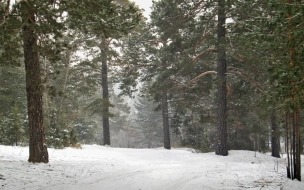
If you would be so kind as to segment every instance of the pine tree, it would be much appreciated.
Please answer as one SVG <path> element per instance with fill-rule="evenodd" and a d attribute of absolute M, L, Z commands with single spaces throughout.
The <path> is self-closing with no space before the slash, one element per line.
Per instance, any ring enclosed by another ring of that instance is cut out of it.
<path fill-rule="evenodd" d="M 30 148 L 29 162 L 48 162 L 48 155 L 47 148 L 45 144 L 45 138 L 43 122 L 42 103 L 42 90 L 41 71 L 39 59 L 39 53 L 43 54 L 42 47 L 47 47 L 45 43 L 51 44 L 53 40 L 44 41 L 45 37 L 52 34 L 54 39 L 58 38 L 61 29 L 63 28 L 61 23 L 58 22 L 57 18 L 60 17 L 60 13 L 59 8 L 61 4 L 60 2 L 52 1 L 18 1 L 11 5 L 9 0 L 5 3 L 1 3 L 1 12 L 3 16 L 1 19 L 1 44 L 6 47 L 1 55 L 1 59 L 9 57 L 9 64 L 12 64 L 16 63 L 21 54 L 21 47 L 23 48 L 23 52 L 26 76 L 26 87 L 28 107 L 29 130 L 30 136 Z M 38 37 L 40 40 L 41 44 L 38 44 Z M 49 48 L 52 52 L 55 48 Z M 46 11 L 50 9 L 53 11 Z M 18 53 L 14 55 L 17 51 Z"/>
<path fill-rule="evenodd" d="M 0 81 L 1 85 L 0 90 L 0 104 L 2 105 L 0 109 L 0 131 L 1 129 L 0 142 L 1 144 L 10 145 L 18 145 L 26 143 L 28 139 L 26 135 L 24 126 L 26 119 L 26 105 L 25 82 L 25 74 L 23 66 L 1 65 L 0 68 Z"/>
<path fill-rule="evenodd" d="M 239 23 L 241 27 L 247 31 L 241 37 L 247 38 L 247 44 L 251 44 L 251 48 L 255 52 L 259 52 L 260 61 L 268 71 L 267 76 L 268 81 L 265 96 L 269 110 L 269 116 L 273 111 L 285 113 L 285 132 L 286 150 L 288 153 L 288 158 L 287 175 L 289 178 L 301 180 L 300 169 L 300 158 L 299 154 L 301 151 L 299 148 L 300 143 L 299 122 L 299 115 L 303 105 L 300 91 L 298 89 L 302 88 L 300 81 L 303 80 L 300 73 L 304 70 L 301 63 L 301 54 L 303 50 L 299 44 L 303 43 L 303 31 L 301 23 L 302 16 L 303 3 L 292 1 L 262 1 L 243 2 L 243 6 L 251 9 L 250 14 L 245 12 L 248 16 L 244 18 L 243 22 Z M 260 15 L 257 17 L 251 17 L 252 14 Z M 274 130 L 273 135 L 277 135 L 277 130 Z M 273 136 L 273 142 L 278 141 Z M 292 16 L 297 15 L 296 18 Z"/>
<path fill-rule="evenodd" d="M 218 53 L 217 51 L 218 57 L 218 64 L 217 68 L 218 82 L 217 109 L 218 129 L 218 137 L 216 151 L 215 153 L 218 155 L 226 156 L 228 155 L 227 138 L 227 107 L 226 109 L 227 103 L 227 86 L 226 80 L 227 65 L 226 56 L 225 33 L 225 23 L 226 18 L 225 11 L 226 6 L 225 5 L 225 0 L 218 0 L 218 17 L 217 36 L 218 40 L 217 45 Z"/>
<path fill-rule="evenodd" d="M 272 152 L 271 156 L 275 157 L 280 158 L 280 134 L 279 127 L 277 123 L 276 113 L 273 111 L 271 114 L 271 133 L 272 131 L 271 140 L 271 148 Z"/>
<path fill-rule="evenodd" d="M 82 106 L 81 102 L 85 101 L 85 99 L 90 97 L 96 91 L 97 81 L 89 73 L 85 80 L 82 76 L 87 73 L 85 71 L 81 72 L 80 70 L 83 69 L 79 63 L 82 59 L 76 55 L 83 42 L 83 37 L 74 31 L 70 31 L 70 35 L 66 36 L 61 39 L 64 43 L 68 43 L 70 47 L 60 53 L 60 60 L 58 60 L 56 64 L 52 64 L 49 60 L 44 60 L 42 65 L 44 73 L 43 77 L 45 82 L 44 83 L 45 88 L 44 95 L 44 108 L 46 132 L 47 136 L 46 138 L 48 146 L 53 146 L 56 148 L 62 148 L 66 146 L 71 146 L 76 145 L 75 138 L 73 143 L 69 142 L 69 134 L 76 131 L 74 123 L 76 123 L 85 115 L 82 110 Z"/>
<path fill-rule="evenodd" d="M 101 84 L 103 92 L 102 99 L 103 105 L 102 109 L 103 117 L 103 135 L 104 145 L 111 145 L 110 139 L 109 116 L 109 110 L 110 104 L 109 100 L 108 77 L 108 61 L 110 60 L 109 49 L 109 45 L 112 39 L 118 39 L 125 35 L 131 30 L 135 27 L 141 18 L 141 15 L 138 9 L 133 4 L 126 1 L 121 1 L 115 2 L 111 0 L 103 0 L 95 1 L 87 0 L 80 3 L 71 2 L 69 6 L 76 7 L 69 12 L 70 18 L 70 23 L 72 27 L 80 29 L 86 33 L 91 36 L 91 42 L 93 42 L 90 46 L 99 48 L 100 52 L 99 56 L 101 63 Z M 79 18 L 79 14 L 83 14 L 87 16 Z M 104 7 L 105 11 L 100 11 L 100 7 Z"/>
<path fill-rule="evenodd" d="M 170 93 L 169 88 L 172 84 L 169 79 L 175 71 L 174 61 L 178 59 L 175 57 L 174 52 L 178 47 L 175 46 L 177 36 L 179 35 L 178 31 L 179 27 L 170 27 L 175 25 L 177 20 L 172 19 L 180 14 L 180 10 L 177 9 L 177 2 L 175 1 L 167 2 L 169 1 L 161 1 L 153 3 L 153 10 L 151 14 L 151 22 L 149 28 L 153 29 L 149 32 L 146 30 L 144 34 L 146 39 L 143 40 L 143 44 L 147 52 L 143 56 L 143 63 L 146 63 L 145 70 L 146 68 L 146 76 L 141 79 L 149 82 L 146 84 L 151 84 L 147 89 L 149 94 L 153 97 L 155 101 L 159 103 L 159 107 L 162 112 L 163 129 L 164 137 L 164 148 L 169 149 L 171 148 L 170 136 L 169 109 L 169 102 L 168 104 Z M 152 56 L 148 59 L 146 59 L 146 54 L 150 55 Z M 136 68 L 136 64 L 141 64 L 139 63 L 134 63 Z M 169 43 L 174 42 L 171 44 Z"/>
<path fill-rule="evenodd" d="M 124 140 L 120 137 L 125 133 L 123 132 L 127 132 L 129 128 L 131 128 L 129 117 L 131 113 L 131 109 L 126 99 L 125 98 L 118 95 L 116 90 L 116 86 L 112 84 L 114 84 L 113 79 L 115 77 L 110 77 L 111 84 L 109 86 L 109 94 L 112 94 L 109 98 L 110 102 L 113 102 L 113 107 L 110 108 L 110 112 L 112 116 L 109 122 L 110 122 L 111 127 L 112 141 L 112 146 L 123 147 L 127 147 L 124 145 L 129 143 L 127 142 L 123 142 Z M 110 76 L 112 76 L 116 73 L 110 71 Z M 135 136 L 134 138 L 140 138 L 136 136 Z"/>
<path fill-rule="evenodd" d="M 208 59 L 214 48 L 211 48 L 205 52 L 207 56 L 203 57 L 204 53 L 199 50 L 194 48 L 196 42 L 202 37 L 197 33 L 201 26 L 196 26 L 198 18 L 193 18 L 196 14 L 191 12 L 195 9 L 198 2 L 194 1 L 192 3 L 181 1 L 163 1 L 155 2 L 151 16 L 151 23 L 144 27 L 142 32 L 136 35 L 130 37 L 127 41 L 129 46 L 126 50 L 125 56 L 126 64 L 124 72 L 126 77 L 122 80 L 124 84 L 122 86 L 126 93 L 132 93 L 132 87 L 136 87 L 136 79 L 139 78 L 143 81 L 148 81 L 150 85 L 146 88 L 148 93 L 158 104 L 160 109 L 162 108 L 164 119 L 163 118 L 165 134 L 169 134 L 168 130 L 168 123 L 169 113 L 172 113 L 172 109 L 171 102 L 179 102 L 184 105 L 188 105 L 187 103 L 191 102 L 191 105 L 195 106 L 198 104 L 192 99 L 198 95 L 196 94 L 192 96 L 191 92 L 197 92 L 199 88 L 187 89 L 193 81 L 183 85 L 184 81 L 190 80 L 200 75 L 199 71 L 203 70 L 205 64 L 200 61 L 202 57 Z M 171 136 L 164 135 L 165 146 L 169 148 L 168 141 Z M 189 98 L 186 104 L 181 103 L 187 98 Z M 194 51 L 199 51 L 199 53 Z"/>
<path fill-rule="evenodd" d="M 164 134 L 162 128 L 162 119 L 161 114 L 159 110 L 157 112 L 155 109 L 155 104 L 150 100 L 144 96 L 139 96 L 136 100 L 135 104 L 136 112 L 134 120 L 134 125 L 136 125 L 137 129 L 141 131 L 142 131 L 143 135 L 144 135 L 143 142 L 148 148 L 152 148 L 154 147 L 161 146 L 162 139 Z"/>

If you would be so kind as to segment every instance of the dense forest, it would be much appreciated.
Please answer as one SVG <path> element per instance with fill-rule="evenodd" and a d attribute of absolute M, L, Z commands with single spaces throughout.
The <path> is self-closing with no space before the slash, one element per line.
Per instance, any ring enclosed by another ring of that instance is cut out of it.
<path fill-rule="evenodd" d="M 270 151 L 274 157 L 280 157 L 282 153 L 287 153 L 287 174 L 289 178 L 301 180 L 301 163 L 300 156 L 303 152 L 304 142 L 303 115 L 304 101 L 304 0 L 154 0 L 149 19 L 142 17 L 142 11 L 135 4 L 127 0 L 23 0 L 15 1 L 5 0 L 0 3 L 0 144 L 7 145 L 29 146 L 30 152 L 29 162 L 49 162 L 47 147 L 61 148 L 68 147 L 79 147 L 83 144 L 96 144 L 127 148 L 180 147 L 190 147 L 203 152 L 215 151 L 217 155 L 228 156 L 228 150 L 250 150 L 264 152 Z"/>

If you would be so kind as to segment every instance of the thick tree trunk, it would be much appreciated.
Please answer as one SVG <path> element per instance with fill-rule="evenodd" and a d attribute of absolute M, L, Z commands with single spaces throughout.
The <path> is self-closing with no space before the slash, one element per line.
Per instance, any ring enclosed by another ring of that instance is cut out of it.
<path fill-rule="evenodd" d="M 43 121 L 43 107 L 42 96 L 43 92 L 42 88 L 41 73 L 38 54 L 37 49 L 37 38 L 30 26 L 34 25 L 35 19 L 34 14 L 30 14 L 27 19 L 25 25 L 23 28 L 23 39 L 24 57 L 26 76 L 26 87 L 28 107 L 29 133 L 30 133 L 29 154 L 29 162 L 37 163 L 41 162 L 48 163 L 48 153 L 47 148 L 45 144 L 45 137 Z"/>
<path fill-rule="evenodd" d="M 109 101 L 108 82 L 108 74 L 107 55 L 107 49 L 106 38 L 104 37 L 102 37 L 101 49 L 102 59 L 102 88 L 104 104 L 103 111 L 103 117 L 102 115 L 103 123 L 103 129 L 104 145 L 109 145 L 111 144 L 110 139 L 109 119 Z"/>
<path fill-rule="evenodd" d="M 275 111 L 272 111 L 271 116 L 271 142 L 272 156 L 275 157 L 280 158 L 280 135 L 279 128 L 276 121 L 276 116 Z"/>
<path fill-rule="evenodd" d="M 169 124 L 168 106 L 167 93 L 167 92 L 168 91 L 164 90 L 162 92 L 162 105 L 161 103 L 162 111 L 163 123 L 164 139 L 164 148 L 167 149 L 171 149 L 170 139 Z"/>
<path fill-rule="evenodd" d="M 301 182 L 301 159 L 300 148 L 301 150 L 300 143 L 300 128 L 299 111 L 294 111 L 294 112 L 286 114 L 286 142 L 287 162 L 287 177 L 292 179 L 297 179 Z"/>
<path fill-rule="evenodd" d="M 217 44 L 218 54 L 218 60 L 217 69 L 218 81 L 217 104 L 217 118 L 218 122 L 217 133 L 217 142 L 215 154 L 225 156 L 229 155 L 228 154 L 227 139 L 227 120 L 226 122 L 227 114 L 227 110 L 226 106 L 227 102 L 227 95 L 226 76 L 227 66 L 226 59 L 225 36 L 225 22 L 226 18 L 225 13 L 225 0 L 218 0 L 218 19 L 217 34 L 218 40 Z"/>

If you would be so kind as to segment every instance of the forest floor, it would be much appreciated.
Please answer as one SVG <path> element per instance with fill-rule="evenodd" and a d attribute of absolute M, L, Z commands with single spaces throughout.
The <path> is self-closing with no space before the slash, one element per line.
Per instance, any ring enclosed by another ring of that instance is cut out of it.
<path fill-rule="evenodd" d="M 195 153 L 190 149 L 178 149 L 166 150 L 162 148 L 154 149 L 127 149 L 106 147 L 95 145 L 83 145 L 81 149 L 68 148 L 60 150 L 48 148 L 50 161 L 48 164 L 35 164 L 27 162 L 28 154 L 28 147 L 20 147 L 0 146 L 0 189 L 3 190 L 61 190 L 177 190 L 230 190 L 245 189 L 258 190 L 262 189 L 273 190 L 304 190 L 304 182 L 293 181 L 286 179 L 285 158 L 277 159 L 265 154 L 257 153 L 250 151 L 229 151 L 229 156 L 216 156 L 214 152 L 208 153 Z M 304 179 L 304 158 L 302 157 L 302 175 Z"/>

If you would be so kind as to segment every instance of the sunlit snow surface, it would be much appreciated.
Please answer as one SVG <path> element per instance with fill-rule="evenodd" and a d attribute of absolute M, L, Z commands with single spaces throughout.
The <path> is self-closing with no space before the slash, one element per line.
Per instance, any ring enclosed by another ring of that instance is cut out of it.
<path fill-rule="evenodd" d="M 0 190 L 20 190 L 24 189 L 33 190 L 43 189 L 52 190 L 165 190 L 211 190 L 264 189 L 277 190 L 281 189 L 290 190 L 304 190 L 304 182 L 287 180 L 285 176 L 285 159 L 276 159 L 264 154 L 247 151 L 230 151 L 228 157 L 217 156 L 213 153 L 193 153 L 189 150 L 185 149 L 178 149 L 166 150 L 161 148 L 157 149 L 125 149 L 106 147 L 94 145 L 85 145 L 80 149 L 67 148 L 62 150 L 49 149 L 50 164 L 33 164 L 27 162 L 28 154 L 28 148 L 22 147 L 0 146 Z M 302 177 L 303 173 L 304 167 L 302 167 Z"/>

